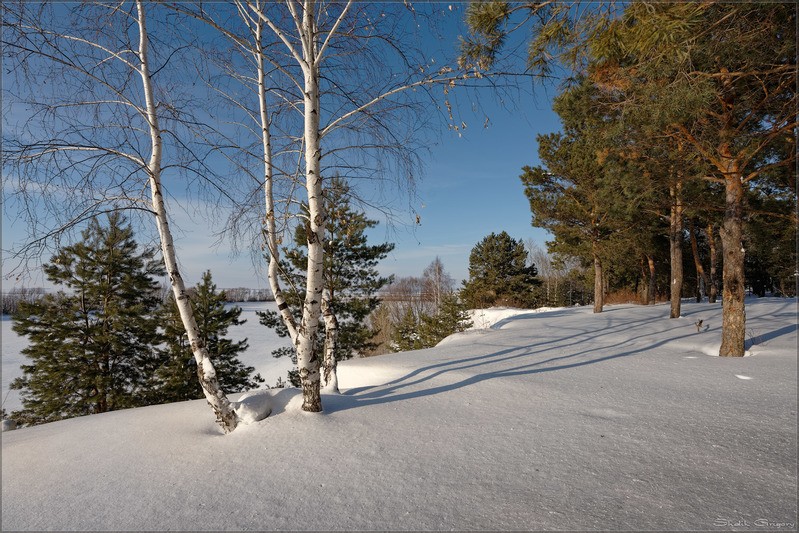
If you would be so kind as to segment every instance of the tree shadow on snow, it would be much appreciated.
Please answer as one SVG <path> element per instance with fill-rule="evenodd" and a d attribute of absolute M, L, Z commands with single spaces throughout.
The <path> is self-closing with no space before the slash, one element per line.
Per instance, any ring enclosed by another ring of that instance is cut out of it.
<path fill-rule="evenodd" d="M 569 370 L 588 365 L 599 364 L 643 353 L 682 339 L 695 339 L 694 325 L 684 321 L 666 320 L 655 330 L 640 334 L 635 332 L 636 326 L 652 322 L 652 317 L 646 316 L 633 321 L 615 319 L 610 313 L 604 312 L 600 315 L 591 315 L 602 320 L 593 327 L 558 327 L 558 337 L 537 341 L 525 346 L 512 346 L 485 354 L 451 359 L 418 368 L 397 379 L 384 384 L 350 389 L 343 392 L 340 401 L 333 402 L 329 411 L 345 410 L 361 406 L 389 403 L 444 393 L 493 379 Z M 797 325 L 791 324 L 747 340 L 747 348 L 795 332 Z M 476 369 L 483 370 L 459 381 L 442 385 L 428 383 L 444 374 L 473 371 Z M 624 331 L 630 332 L 621 341 L 598 344 L 607 336 L 617 337 Z M 530 318 L 556 317 L 557 311 L 550 314 L 530 314 Z M 647 337 L 664 335 L 668 338 L 651 343 Z M 541 328 L 530 328 L 530 337 L 534 337 Z M 496 348 L 501 339 L 492 339 L 490 346 Z M 561 354 L 548 357 L 553 351 Z M 513 318 L 503 321 L 508 324 Z M 599 355 L 609 351 L 610 355 Z M 550 328 L 545 323 L 542 328 Z"/>
<path fill-rule="evenodd" d="M 413 370 L 403 377 L 382 385 L 359 387 L 347 390 L 342 394 L 362 397 L 363 393 L 374 389 L 390 387 L 397 388 L 399 384 L 431 370 L 440 369 L 440 371 L 413 382 L 401 385 L 416 384 L 433 378 L 449 370 L 461 370 L 487 364 L 503 362 L 549 352 L 556 349 L 561 350 L 585 344 L 588 339 L 593 343 L 602 338 L 611 335 L 618 335 L 620 330 L 651 322 L 651 317 L 646 317 L 632 321 L 628 320 L 618 321 L 604 313 L 600 315 L 592 315 L 605 321 L 594 329 L 563 326 L 559 326 L 562 336 L 547 340 L 538 340 L 533 344 L 526 346 L 514 346 L 492 353 L 445 361 Z M 664 331 L 670 331 L 685 328 L 685 324 L 674 323 Z M 589 352 L 585 350 L 574 354 L 558 357 L 548 361 L 557 360 L 563 357 L 574 357 Z M 623 341 L 610 345 L 603 346 L 601 349 L 617 347 L 631 341 Z M 652 335 L 664 333 L 659 331 L 636 336 L 635 339 L 642 339 Z M 530 335 L 535 336 L 540 328 L 530 328 Z M 496 347 L 496 341 L 492 340 L 489 346 Z M 482 345 L 479 341 L 471 345 Z M 474 363 L 464 366 L 457 366 L 467 363 Z"/>
<path fill-rule="evenodd" d="M 763 344 L 776 338 L 785 335 L 795 332 L 799 327 L 797 324 L 793 324 L 762 334 L 757 334 L 745 340 L 745 349 L 748 350 L 753 346 Z"/>
<path fill-rule="evenodd" d="M 333 410 L 343 410 L 363 406 L 388 403 L 440 394 L 494 379 L 562 371 L 636 355 L 656 348 L 679 339 L 693 337 L 693 332 L 650 343 L 645 338 L 654 335 L 661 335 L 664 331 L 653 331 L 601 346 L 595 344 L 596 339 L 613 332 L 605 332 L 592 336 L 590 332 L 577 337 L 571 331 L 557 338 L 528 346 L 506 348 L 489 354 L 450 360 L 413 370 L 404 376 L 383 385 L 351 389 L 342 393 L 351 399 L 332 406 Z M 466 377 L 458 382 L 424 387 L 425 383 L 445 374 L 472 370 L 485 366 L 485 371 Z M 588 344 L 588 348 L 551 357 L 540 359 L 543 354 Z M 685 324 L 676 324 L 668 330 L 685 328 Z M 594 356 L 609 350 L 614 351 L 611 355 Z M 616 351 L 627 346 L 627 351 Z"/>

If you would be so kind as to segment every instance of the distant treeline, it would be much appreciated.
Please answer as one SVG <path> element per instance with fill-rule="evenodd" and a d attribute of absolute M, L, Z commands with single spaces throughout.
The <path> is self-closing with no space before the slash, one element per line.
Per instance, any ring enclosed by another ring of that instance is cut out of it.
<path fill-rule="evenodd" d="M 37 300 L 45 295 L 48 289 L 40 287 L 21 287 L 2 292 L 2 314 L 7 315 L 11 315 L 17 312 L 20 302 L 31 302 Z M 241 287 L 236 288 L 220 289 L 225 295 L 225 301 L 230 303 L 239 302 L 252 302 L 275 301 L 269 289 L 252 289 Z M 162 300 L 165 302 L 170 290 L 169 286 L 162 286 L 161 291 Z"/>
<path fill-rule="evenodd" d="M 225 294 L 227 302 L 253 302 L 274 301 L 274 297 L 269 289 L 252 289 L 240 287 L 238 288 L 233 288 L 221 289 Z"/>
<path fill-rule="evenodd" d="M 2 314 L 12 314 L 16 313 L 20 302 L 26 301 L 31 302 L 41 298 L 45 293 L 45 288 L 37 287 L 29 288 L 23 287 L 21 288 L 14 288 L 9 291 L 2 291 Z"/>

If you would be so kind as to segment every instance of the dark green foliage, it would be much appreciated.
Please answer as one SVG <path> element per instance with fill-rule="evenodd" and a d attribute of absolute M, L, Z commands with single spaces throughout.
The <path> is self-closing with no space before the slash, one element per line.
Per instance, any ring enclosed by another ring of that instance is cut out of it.
<path fill-rule="evenodd" d="M 436 345 L 442 340 L 452 334 L 464 331 L 473 325 L 472 324 L 470 317 L 464 306 L 459 300 L 456 294 L 449 293 L 443 296 L 438 312 L 431 316 L 423 316 L 419 328 L 419 334 L 422 344 L 426 347 L 431 347 Z"/>
<path fill-rule="evenodd" d="M 259 374 L 252 375 L 254 368 L 246 366 L 238 359 L 238 355 L 248 348 L 247 339 L 235 343 L 225 337 L 230 327 L 243 324 L 245 320 L 240 320 L 241 308 L 237 307 L 225 308 L 226 294 L 216 290 L 210 271 L 203 273 L 201 282 L 188 294 L 200 334 L 200 338 L 206 345 L 221 388 L 230 394 L 256 388 L 265 382 Z M 196 372 L 197 368 L 174 297 L 170 295 L 161 312 L 165 341 L 162 353 L 164 362 L 156 374 L 160 382 L 158 397 L 160 403 L 197 399 L 204 397 Z"/>
<path fill-rule="evenodd" d="M 491 1 L 474 1 L 469 4 L 466 11 L 466 21 L 471 30 L 470 35 L 465 38 L 461 38 L 462 61 L 474 62 L 482 69 L 487 69 L 493 65 L 497 52 L 501 49 L 506 37 L 505 23 L 511 12 L 510 2 L 493 0 Z"/>
<path fill-rule="evenodd" d="M 152 376 L 159 363 L 156 347 L 159 342 L 155 312 L 159 304 L 159 287 L 152 276 L 162 275 L 162 268 L 153 260 L 155 253 L 152 249 L 140 250 L 122 214 L 109 214 L 106 227 L 94 218 L 82 234 L 83 242 L 62 248 L 43 268 L 49 282 L 65 289 L 32 302 L 22 302 L 13 320 L 13 331 L 28 338 L 30 344 L 21 351 L 31 362 L 21 367 L 25 375 L 11 383 L 12 388 L 21 390 L 23 410 L 13 414 L 14 419 L 25 424 L 36 424 L 72 417 L 144 405 L 152 402 L 155 385 Z"/>
<path fill-rule="evenodd" d="M 324 282 L 338 321 L 339 331 L 336 355 L 337 361 L 363 354 L 376 347 L 372 340 L 376 332 L 366 324 L 366 318 L 380 305 L 376 292 L 390 282 L 390 278 L 380 277 L 375 266 L 395 247 L 390 242 L 372 246 L 367 243 L 366 230 L 375 226 L 377 222 L 367 218 L 365 213 L 353 209 L 350 188 L 343 179 L 333 178 L 329 187 L 325 189 L 324 205 L 327 219 L 327 232 L 324 245 Z M 286 260 L 282 262 L 283 281 L 286 287 L 285 294 L 290 309 L 299 324 L 305 294 L 296 288 L 306 287 L 304 282 L 307 265 L 307 235 L 304 225 L 296 228 L 293 248 L 284 250 Z M 260 314 L 262 324 L 274 329 L 282 337 L 288 336 L 288 331 L 276 312 L 268 311 Z M 284 348 L 273 351 L 275 357 L 290 355 L 296 364 L 296 354 L 292 349 Z M 324 337 L 324 323 L 320 322 L 320 338 Z M 320 342 L 317 353 L 321 360 L 323 347 Z"/>
<path fill-rule="evenodd" d="M 546 168 L 525 167 L 521 178 L 531 207 L 533 225 L 547 229 L 553 234 L 558 244 L 550 247 L 553 251 L 587 259 L 592 257 L 591 243 L 601 243 L 609 240 L 628 224 L 628 214 L 633 207 L 628 200 L 635 193 L 620 183 L 621 172 L 613 172 L 608 156 L 608 148 L 600 135 L 606 124 L 599 112 L 597 101 L 598 93 L 587 80 L 580 85 L 563 93 L 556 98 L 554 107 L 563 124 L 564 133 L 538 135 L 539 155 Z"/>
<path fill-rule="evenodd" d="M 399 323 L 395 325 L 394 333 L 392 336 L 390 345 L 392 350 L 396 352 L 410 351 L 424 348 L 421 337 L 419 333 L 419 325 L 420 319 L 416 316 L 411 308 L 408 308 Z"/>
<path fill-rule="evenodd" d="M 751 191 L 747 202 L 751 212 L 745 227 L 746 262 L 745 267 L 747 281 L 754 293 L 762 296 L 770 292 L 786 296 L 796 296 L 797 240 L 797 226 L 791 219 L 796 207 L 796 197 L 789 184 L 775 180 L 764 180 Z"/>
<path fill-rule="evenodd" d="M 597 183 L 584 188 L 607 193 L 595 203 L 585 196 L 579 202 L 611 218 L 594 217 L 594 223 L 562 224 L 550 250 L 585 258 L 592 242 L 600 244 L 596 265 L 605 267 L 608 279 L 629 280 L 641 258 L 658 258 L 659 276 L 671 261 L 672 279 L 683 278 L 679 257 L 684 233 L 683 218 L 688 216 L 721 229 L 726 287 L 735 291 L 725 298 L 725 318 L 743 325 L 744 260 L 748 282 L 758 294 L 773 289 L 789 294 L 796 262 L 795 247 L 796 210 L 770 205 L 771 192 L 760 195 L 780 180 L 775 197 L 788 199 L 786 205 L 796 206 L 796 6 L 785 2 L 603 2 L 582 10 L 579 17 L 572 17 L 574 4 L 475 2 L 466 13 L 470 34 L 462 51 L 476 63 L 495 61 L 509 32 L 519 28 L 529 32 L 529 68 L 541 73 L 555 60 L 574 72 L 567 93 L 593 91 L 591 99 L 562 96 L 555 105 L 564 122 L 564 135 L 542 140 L 542 150 L 582 137 L 589 140 L 568 148 L 576 155 L 572 170 L 593 165 L 602 154 Z M 547 228 L 546 219 L 566 218 L 555 197 L 560 196 L 558 178 L 577 176 L 577 172 L 556 171 L 549 160 L 544 167 L 556 177 L 550 180 L 543 169 L 524 169 L 535 224 Z M 602 225 L 605 220 L 627 218 L 635 233 L 621 234 L 624 224 Z M 662 257 L 662 234 L 670 236 L 671 258 Z M 513 13 L 524 10 L 537 11 L 528 24 Z M 620 206 L 638 206 L 633 213 L 608 213 Z M 743 352 L 743 334 L 737 334 L 736 352 Z M 553 217 L 547 216 L 546 210 L 561 212 Z M 574 136 L 573 126 L 586 134 Z M 602 230 L 591 236 L 590 227 Z M 706 250 L 698 253 L 710 261 Z"/>
<path fill-rule="evenodd" d="M 579 61 L 580 51 L 575 49 L 561 54 L 562 46 L 576 35 L 591 30 L 579 22 L 585 18 L 584 13 L 579 17 L 573 17 L 572 4 L 567 2 L 510 2 L 499 0 L 474 0 L 469 3 L 466 13 L 467 35 L 460 40 L 460 63 L 486 70 L 496 66 L 504 58 L 501 52 L 511 33 L 519 29 L 531 32 L 531 37 L 528 48 L 528 66 L 527 73 L 539 76 L 549 76 L 553 70 L 553 62 L 564 61 L 574 64 Z M 506 55 L 513 58 L 516 46 L 509 46 L 514 51 Z M 593 6 L 592 11 L 597 11 L 597 6 Z"/>
<path fill-rule="evenodd" d="M 527 252 L 522 242 L 511 238 L 505 231 L 498 234 L 493 233 L 486 237 L 471 250 L 469 261 L 469 280 L 465 282 L 461 294 L 466 306 L 470 308 L 483 308 L 495 305 L 507 305 L 521 307 L 529 307 L 533 305 L 533 288 L 540 284 L 536 277 L 535 265 L 527 266 Z"/>
<path fill-rule="evenodd" d="M 416 316 L 411 308 L 407 310 L 400 323 L 396 325 L 391 345 L 393 351 L 407 351 L 433 347 L 446 337 L 455 333 L 464 331 L 472 325 L 470 317 L 464 306 L 453 291 L 442 295 L 441 303 L 437 312 L 432 315 L 426 315 Z"/>

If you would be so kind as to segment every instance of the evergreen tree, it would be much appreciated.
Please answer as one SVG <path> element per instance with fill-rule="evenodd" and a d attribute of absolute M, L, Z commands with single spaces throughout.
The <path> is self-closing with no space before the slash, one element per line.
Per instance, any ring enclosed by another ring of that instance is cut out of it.
<path fill-rule="evenodd" d="M 431 315 L 426 314 L 416 315 L 411 308 L 408 308 L 401 321 L 395 326 L 391 344 L 392 350 L 396 352 L 407 351 L 434 347 L 442 340 L 453 333 L 466 331 L 472 324 L 469 314 L 454 292 L 449 291 L 441 297 L 439 309 Z"/>
<path fill-rule="evenodd" d="M 240 320 L 241 308 L 237 307 L 225 308 L 226 296 L 224 291 L 218 291 L 212 280 L 211 272 L 207 271 L 203 274 L 201 282 L 188 294 L 200 332 L 201 340 L 205 343 L 216 371 L 218 382 L 224 390 L 234 393 L 256 388 L 265 382 L 259 374 L 252 375 L 254 368 L 244 365 L 237 356 L 248 348 L 247 339 L 235 342 L 225 337 L 230 327 L 243 324 L 245 320 Z M 197 367 L 174 299 L 171 295 L 161 312 L 165 341 L 162 351 L 164 362 L 157 374 L 161 384 L 158 391 L 161 403 L 204 398 L 203 393 L 196 376 Z"/>
<path fill-rule="evenodd" d="M 751 212 L 746 200 L 752 190 L 780 176 L 785 176 L 785 191 L 795 191 L 796 131 L 797 124 L 796 103 L 796 8 L 786 3 L 655 3 L 635 2 L 626 7 L 624 15 L 595 36 L 591 44 L 602 68 L 612 74 L 610 89 L 623 96 L 624 112 L 639 106 L 651 115 L 679 110 L 680 120 L 672 120 L 667 133 L 684 147 L 686 157 L 696 157 L 712 170 L 700 176 L 707 184 L 723 186 L 724 217 L 719 231 L 723 250 L 722 342 L 718 353 L 722 356 L 743 356 L 745 345 L 745 222 Z"/>
<path fill-rule="evenodd" d="M 580 258 L 586 264 L 594 264 L 594 312 L 602 312 L 605 282 L 610 263 L 629 253 L 630 244 L 624 233 L 632 227 L 632 215 L 636 214 L 639 221 L 642 217 L 634 199 L 641 196 L 638 186 L 642 180 L 633 180 L 610 154 L 613 143 L 612 117 L 605 113 L 598 101 L 600 92 L 588 79 L 582 79 L 580 84 L 564 92 L 556 98 L 553 106 L 563 125 L 563 133 L 538 135 L 539 157 L 546 167 L 524 167 L 521 178 L 531 207 L 533 225 L 547 229 L 556 237 L 548 245 L 550 252 Z"/>
<path fill-rule="evenodd" d="M 111 213 L 103 227 L 95 217 L 82 234 L 82 242 L 62 248 L 43 268 L 49 282 L 65 289 L 32 302 L 22 302 L 12 322 L 15 333 L 28 337 L 30 344 L 21 351 L 31 362 L 22 366 L 24 375 L 12 382 L 11 388 L 21 390 L 23 410 L 12 415 L 18 422 L 36 424 L 72 417 L 150 404 L 154 385 L 152 376 L 158 364 L 156 347 L 160 341 L 155 314 L 159 301 L 159 287 L 153 276 L 164 274 L 162 268 L 153 260 L 155 253 L 152 249 L 140 250 L 133 237 L 133 231 L 120 213 Z"/>
<path fill-rule="evenodd" d="M 423 316 L 419 328 L 419 335 L 421 343 L 424 347 L 431 347 L 435 346 L 443 339 L 455 333 L 464 331 L 473 325 L 468 313 L 463 305 L 459 300 L 455 293 L 449 292 L 442 297 L 440 306 L 437 312 L 431 316 Z"/>
<path fill-rule="evenodd" d="M 334 313 L 338 328 L 338 336 L 335 349 L 335 360 L 348 359 L 357 354 L 363 354 L 377 346 L 371 341 L 376 333 L 366 322 L 367 317 L 376 309 L 380 301 L 376 295 L 377 291 L 390 282 L 392 278 L 380 277 L 376 269 L 377 263 L 395 247 L 390 243 L 368 245 L 365 231 L 378 223 L 367 218 L 365 213 L 352 209 L 350 187 L 343 179 L 333 178 L 330 187 L 325 190 L 324 203 L 327 220 L 327 232 L 324 244 L 324 279 L 327 303 Z M 294 232 L 294 248 L 285 250 L 286 261 L 281 263 L 283 278 L 288 288 L 285 292 L 288 304 L 298 323 L 302 313 L 304 293 L 290 288 L 305 286 L 304 275 L 307 264 L 307 245 L 308 233 L 305 226 L 299 225 Z M 276 312 L 267 311 L 259 314 L 262 324 L 274 329 L 282 337 L 289 336 L 286 327 Z M 290 356 L 296 362 L 295 350 L 284 348 L 273 351 L 275 357 Z M 299 382 L 296 372 L 291 371 L 290 381 L 295 385 Z M 317 346 L 317 356 L 322 359 L 324 345 Z M 325 332 L 325 325 L 320 323 L 320 328 Z"/>
<path fill-rule="evenodd" d="M 469 271 L 470 279 L 465 283 L 461 293 L 466 305 L 471 308 L 483 308 L 498 304 L 525 307 L 532 305 L 533 299 L 533 288 L 541 283 L 536 277 L 537 273 L 534 265 L 527 266 L 527 252 L 522 241 L 515 240 L 504 231 L 498 234 L 492 233 L 472 248 L 469 260 Z"/>
<path fill-rule="evenodd" d="M 410 351 L 424 348 L 421 337 L 419 333 L 420 317 L 417 317 L 412 308 L 408 308 L 399 323 L 395 325 L 390 345 L 391 349 L 396 352 Z"/>

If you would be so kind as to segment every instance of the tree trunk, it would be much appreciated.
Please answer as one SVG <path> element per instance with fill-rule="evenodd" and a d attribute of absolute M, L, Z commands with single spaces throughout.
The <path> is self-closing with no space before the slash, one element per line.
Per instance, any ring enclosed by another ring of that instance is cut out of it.
<path fill-rule="evenodd" d="M 322 301 L 322 312 L 325 323 L 325 337 L 324 356 L 322 364 L 321 381 L 321 388 L 329 392 L 338 393 L 337 368 L 337 363 L 336 354 L 339 329 L 337 320 L 332 303 L 333 299 L 332 294 L 332 290 L 326 289 L 326 294 Z"/>
<path fill-rule="evenodd" d="M 700 259 L 695 228 L 693 222 L 689 219 L 689 233 L 692 252 L 695 267 L 697 275 L 697 304 L 702 301 L 701 285 L 704 283 L 705 291 L 708 291 L 710 283 L 707 274 L 704 269 Z"/>
<path fill-rule="evenodd" d="M 717 271 L 717 256 L 715 232 L 713 224 L 712 223 L 707 226 L 707 235 L 710 251 L 710 269 L 709 280 L 708 299 L 709 303 L 716 303 L 718 294 Z"/>
<path fill-rule="evenodd" d="M 146 30 L 144 8 L 142 2 L 137 0 L 137 7 L 140 36 L 139 57 L 141 65 L 140 71 L 145 99 L 147 119 L 151 138 L 151 156 L 147 165 L 152 204 L 160 239 L 163 258 L 174 296 L 197 366 L 197 374 L 205 396 L 215 413 L 219 424 L 225 433 L 233 431 L 237 424 L 237 417 L 229 401 L 219 385 L 207 348 L 201 338 L 178 266 L 172 237 L 164 202 L 161 181 L 161 160 L 163 147 L 150 75 L 147 50 L 148 42 Z"/>
<path fill-rule="evenodd" d="M 320 119 L 319 68 L 317 62 L 314 5 L 312 1 L 305 1 L 302 20 L 303 42 L 304 104 L 304 129 L 306 185 L 309 215 L 306 224 L 308 251 L 306 277 L 307 282 L 301 322 L 296 343 L 298 369 L 303 395 L 302 409 L 309 412 L 320 412 L 322 408 L 320 392 L 320 363 L 317 352 L 318 342 L 318 329 L 324 280 L 323 272 L 325 215 L 322 194 L 323 190 L 320 169 L 321 150 L 320 141 Z"/>
<path fill-rule="evenodd" d="M 656 301 L 656 277 L 655 262 L 652 256 L 647 256 L 647 258 L 649 269 L 649 283 L 647 297 L 647 305 L 655 305 Z"/>
<path fill-rule="evenodd" d="M 670 312 L 670 318 L 678 318 L 681 313 L 681 297 L 683 282 L 683 266 L 682 249 L 683 229 L 682 218 L 683 208 L 681 196 L 682 190 L 682 183 L 678 180 L 675 184 L 670 187 L 671 206 L 670 211 L 670 229 L 669 233 L 671 273 L 670 296 L 671 305 Z"/>
<path fill-rule="evenodd" d="M 745 311 L 744 298 L 745 294 L 744 263 L 745 253 L 742 242 L 743 208 L 744 191 L 740 175 L 734 162 L 730 162 L 729 170 L 725 175 L 725 193 L 726 206 L 723 226 L 720 231 L 723 257 L 722 322 L 722 339 L 719 356 L 743 357 L 745 350 Z"/>
<path fill-rule="evenodd" d="M 297 327 L 280 286 L 279 276 L 280 266 L 280 252 L 275 220 L 274 183 L 274 175 L 272 161 L 271 127 L 267 103 L 266 77 L 262 45 L 262 37 L 264 22 L 259 18 L 254 22 L 256 47 L 254 57 L 256 64 L 258 84 L 259 110 L 259 118 L 262 135 L 264 174 L 265 220 L 264 235 L 265 247 L 269 255 L 267 277 L 277 308 L 286 327 L 292 342 L 296 342 L 297 336 Z"/>
<path fill-rule="evenodd" d="M 645 266 L 646 256 L 642 254 L 639 258 L 639 277 L 636 281 L 635 290 L 640 305 L 647 305 L 647 286 L 646 282 L 647 278 L 647 274 Z"/>
<path fill-rule="evenodd" d="M 603 272 L 601 260 L 595 252 L 594 257 L 594 302 L 593 313 L 600 313 L 603 311 L 604 299 L 604 293 Z"/>

